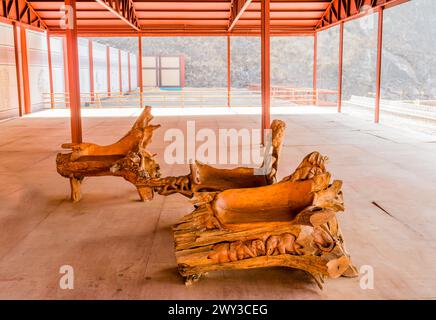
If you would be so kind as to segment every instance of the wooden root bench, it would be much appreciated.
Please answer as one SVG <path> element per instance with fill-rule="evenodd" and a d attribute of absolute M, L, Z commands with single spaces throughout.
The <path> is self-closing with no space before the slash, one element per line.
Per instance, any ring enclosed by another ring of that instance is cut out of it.
<path fill-rule="evenodd" d="M 326 158 L 315 152 L 308 155 L 293 174 L 278 183 L 266 186 L 251 188 L 229 189 L 222 192 L 203 192 L 194 195 L 194 202 L 196 207 L 192 213 L 184 217 L 181 222 L 174 227 L 176 258 L 180 274 L 186 278 L 186 284 L 191 284 L 199 279 L 204 274 L 210 271 L 281 266 L 301 269 L 312 275 L 320 289 L 325 277 L 334 278 L 342 276 L 357 277 L 357 271 L 351 262 L 349 254 L 345 250 L 344 241 L 335 215 L 344 209 L 341 188 L 343 182 L 336 180 L 330 184 L 331 174 L 325 171 L 324 162 Z"/>
<path fill-rule="evenodd" d="M 153 189 L 142 185 L 141 182 L 160 177 L 159 165 L 155 160 L 153 154 L 146 149 L 151 142 L 153 131 L 161 126 L 159 125 L 151 125 L 150 122 L 153 118 L 151 114 L 151 107 L 145 107 L 143 111 L 127 134 L 115 143 L 107 146 L 100 146 L 93 143 L 67 144 L 63 144 L 61 148 L 72 149 L 71 153 L 58 153 L 56 160 L 57 172 L 62 176 L 70 179 L 71 195 L 71 199 L 76 202 L 80 200 L 82 196 L 80 188 L 82 182 L 85 177 L 100 176 L 117 176 L 122 177 L 136 186 L 139 194 L 142 200 L 152 199 L 153 195 Z"/>
<path fill-rule="evenodd" d="M 174 227 L 176 258 L 180 274 L 186 279 L 185 284 L 192 284 L 208 271 L 283 266 L 304 270 L 312 276 L 321 288 L 324 277 L 356 276 L 357 272 L 346 252 L 335 214 L 344 210 L 341 189 L 342 181 L 333 181 L 330 185 L 331 175 L 325 169 L 326 158 L 315 152 L 307 155 L 293 174 L 276 183 L 276 176 L 285 128 L 284 122 L 275 119 L 271 124 L 271 139 L 262 166 L 267 169 L 263 173 L 251 168 L 220 169 L 196 162 L 190 166 L 190 171 L 186 176 L 170 177 L 161 177 L 159 164 L 154 159 L 155 155 L 147 150 L 152 138 L 153 132 L 160 125 L 152 125 L 151 107 L 146 107 L 127 134 L 113 145 L 101 146 L 92 143 L 64 144 L 63 148 L 72 149 L 70 153 L 58 153 L 56 160 L 58 174 L 70 179 L 72 201 L 79 201 L 82 197 L 80 187 L 85 177 L 120 176 L 134 185 L 143 201 L 152 200 L 155 193 L 166 195 L 178 193 L 193 199 L 195 210 Z"/>

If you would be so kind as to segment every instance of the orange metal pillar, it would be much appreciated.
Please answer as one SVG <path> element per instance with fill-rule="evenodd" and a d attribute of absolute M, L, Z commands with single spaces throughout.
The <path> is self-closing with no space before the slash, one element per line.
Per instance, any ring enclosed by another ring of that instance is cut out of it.
<path fill-rule="evenodd" d="M 31 113 L 31 103 L 30 88 L 29 71 L 27 46 L 27 42 L 26 29 L 21 26 L 20 29 L 20 36 L 21 58 L 21 62 L 23 91 L 24 105 L 24 114 L 28 114 Z"/>
<path fill-rule="evenodd" d="M 19 57 L 20 59 L 19 52 L 19 44 L 18 33 L 16 23 L 13 23 L 14 48 L 15 61 L 16 69 L 17 87 L 18 101 L 19 110 L 18 110 L 20 118 L 23 114 L 23 110 L 21 89 L 21 75 L 20 64 Z"/>
<path fill-rule="evenodd" d="M 227 38 L 227 96 L 228 94 L 227 101 L 228 107 L 232 106 L 231 105 L 231 42 L 230 35 L 228 35 Z"/>
<path fill-rule="evenodd" d="M 138 82 L 140 98 L 139 100 L 140 102 L 140 108 L 144 107 L 143 106 L 143 88 L 142 69 L 142 38 L 140 34 L 139 33 L 138 40 L 138 64 L 137 62 L 138 68 Z"/>
<path fill-rule="evenodd" d="M 90 100 L 92 104 L 94 101 L 95 96 L 94 79 L 94 68 L 93 49 L 93 44 L 92 40 L 88 40 L 89 60 L 89 69 L 90 89 Z"/>
<path fill-rule="evenodd" d="M 128 62 L 127 60 L 128 64 L 128 90 L 130 93 L 131 89 L 131 67 L 130 52 L 128 52 Z"/>
<path fill-rule="evenodd" d="M 53 81 L 52 64 L 51 49 L 50 36 L 48 30 L 46 34 L 47 40 L 47 45 L 48 61 L 49 77 L 50 97 L 51 108 L 53 109 L 54 107 L 54 90 Z"/>
<path fill-rule="evenodd" d="M 339 51 L 338 72 L 338 89 L 337 106 L 337 110 L 340 114 L 342 107 L 342 92 L 343 72 L 343 49 L 344 29 L 344 23 L 342 22 L 340 23 L 339 44 Z"/>
<path fill-rule="evenodd" d="M 269 129 L 270 125 L 270 0 L 262 0 L 261 5 L 261 85 L 262 107 L 262 142 L 264 145 L 264 130 Z"/>
<path fill-rule="evenodd" d="M 120 48 L 118 51 L 118 61 L 119 77 L 119 83 L 120 95 L 124 94 L 123 93 L 122 86 L 122 56 Z"/>
<path fill-rule="evenodd" d="M 76 7 L 76 0 L 65 0 L 65 5 L 72 12 L 69 12 L 72 21 L 69 21 L 69 25 L 66 30 L 67 57 L 68 75 L 69 81 L 68 85 L 69 89 L 69 103 L 71 118 L 71 134 L 73 143 L 82 143 L 81 110 L 80 94 L 79 73 L 78 43 L 77 30 Z"/>
<path fill-rule="evenodd" d="M 313 73 L 313 86 L 314 104 L 317 105 L 318 105 L 318 101 L 317 82 L 317 48 L 318 50 L 317 41 L 317 32 L 315 32 L 314 35 L 314 50 Z"/>
<path fill-rule="evenodd" d="M 106 47 L 106 52 L 107 60 L 106 58 L 107 64 L 107 94 L 110 98 L 111 94 L 111 64 L 110 51 L 110 47 Z"/>
<path fill-rule="evenodd" d="M 383 7 L 378 7 L 378 34 L 377 51 L 377 55 L 376 78 L 376 85 L 375 108 L 375 123 L 379 123 L 380 117 L 380 109 L 381 87 L 381 69 L 382 59 L 383 37 Z"/>

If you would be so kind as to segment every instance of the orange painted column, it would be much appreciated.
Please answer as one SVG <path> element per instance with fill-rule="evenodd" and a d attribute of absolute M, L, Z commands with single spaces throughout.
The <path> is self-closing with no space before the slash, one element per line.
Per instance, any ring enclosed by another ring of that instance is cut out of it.
<path fill-rule="evenodd" d="M 69 25 L 66 30 L 67 60 L 69 84 L 68 82 L 69 94 L 69 101 L 71 124 L 71 137 L 73 143 L 82 143 L 81 107 L 79 73 L 78 41 L 77 32 L 76 5 L 76 0 L 65 0 L 65 5 L 73 12 L 69 12 L 72 21 L 69 21 Z"/>
<path fill-rule="evenodd" d="M 269 129 L 270 125 L 270 0 L 262 0 L 261 3 L 261 85 L 262 107 L 262 142 L 264 145 L 264 130 Z"/>
<path fill-rule="evenodd" d="M 119 83 L 120 95 L 124 94 L 123 93 L 122 86 L 122 56 L 120 48 L 118 51 L 118 56 L 119 78 Z"/>
<path fill-rule="evenodd" d="M 23 111 L 21 87 L 21 77 L 22 75 L 20 67 L 20 63 L 19 44 L 18 32 L 17 28 L 16 23 L 13 23 L 13 27 L 14 47 L 15 62 L 16 68 L 17 88 L 18 100 L 18 104 L 19 108 L 18 110 L 20 118 L 23 115 Z"/>
<path fill-rule="evenodd" d="M 24 114 L 28 114 L 31 113 L 31 103 L 30 88 L 29 71 L 27 46 L 27 42 L 26 29 L 21 26 L 20 29 L 20 39 L 21 55 L 21 59 L 22 81 L 23 87 L 24 109 Z"/>
<path fill-rule="evenodd" d="M 383 7 L 378 7 L 378 31 L 377 50 L 377 54 L 376 77 L 376 85 L 375 108 L 375 113 L 374 117 L 375 123 L 379 123 L 380 117 L 380 110 L 381 88 L 381 76 L 382 60 L 383 38 Z"/>
<path fill-rule="evenodd" d="M 314 52 L 313 71 L 313 85 L 314 103 L 316 105 L 318 105 L 318 101 L 317 82 L 317 48 L 318 50 L 317 41 L 317 32 L 315 32 L 314 35 Z"/>
<path fill-rule="evenodd" d="M 144 107 L 143 106 L 143 88 L 142 69 L 142 38 L 140 34 L 138 37 L 138 64 L 137 62 L 138 68 L 138 82 L 140 98 L 139 100 L 140 102 L 140 108 Z"/>
<path fill-rule="evenodd" d="M 344 23 L 342 22 L 340 23 L 339 40 L 339 51 L 338 72 L 338 89 L 337 106 L 337 110 L 340 114 L 342 107 L 342 94 L 343 74 L 343 49 L 344 29 Z"/>
<path fill-rule="evenodd" d="M 95 98 L 94 78 L 94 70 L 93 51 L 93 44 L 92 40 L 88 40 L 89 60 L 89 69 L 90 89 L 90 97 L 91 103 L 93 103 Z"/>
<path fill-rule="evenodd" d="M 107 65 L 107 95 L 110 96 L 111 96 L 111 62 L 110 51 L 110 47 L 106 47 Z"/>
<path fill-rule="evenodd" d="M 47 43 L 48 61 L 49 77 L 50 97 L 51 109 L 55 108 L 54 107 L 54 92 L 53 79 L 52 64 L 51 49 L 50 36 L 48 30 L 46 35 L 47 39 Z"/>
<path fill-rule="evenodd" d="M 230 35 L 228 35 L 227 38 L 227 92 L 228 97 L 227 99 L 229 109 L 231 106 L 231 42 Z"/>
<path fill-rule="evenodd" d="M 128 52 L 128 62 L 127 60 L 128 64 L 128 87 L 129 93 L 132 89 L 131 88 L 131 67 L 130 52 Z"/>

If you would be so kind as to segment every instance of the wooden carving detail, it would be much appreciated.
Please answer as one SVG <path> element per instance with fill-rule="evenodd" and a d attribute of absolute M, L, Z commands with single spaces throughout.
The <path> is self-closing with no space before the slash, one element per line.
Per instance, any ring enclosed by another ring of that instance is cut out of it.
<path fill-rule="evenodd" d="M 271 169 L 267 176 L 268 184 L 272 184 L 272 183 L 276 182 L 276 176 L 281 152 L 285 133 L 286 126 L 284 122 L 280 120 L 274 119 L 271 124 L 272 138 L 272 148 L 271 155 L 272 157 L 270 165 L 271 165 Z M 266 160 L 264 160 L 265 165 Z"/>
<path fill-rule="evenodd" d="M 192 185 L 191 180 L 189 175 L 182 176 L 174 177 L 172 176 L 160 178 L 153 178 L 142 182 L 142 186 L 153 188 L 154 191 L 161 195 L 167 196 L 172 194 L 179 193 L 187 197 L 192 198 L 193 194 L 191 186 Z"/>
<path fill-rule="evenodd" d="M 196 193 L 203 192 L 214 192 L 237 188 L 249 188 L 263 186 L 274 183 L 276 179 L 277 168 L 280 155 L 286 126 L 284 122 L 280 120 L 274 120 L 271 124 L 272 139 L 271 146 L 271 157 L 267 158 L 267 153 L 262 165 L 270 166 L 271 170 L 266 170 L 266 175 L 257 175 L 254 168 L 241 167 L 230 169 L 223 169 L 215 168 L 206 164 L 203 164 L 198 161 L 190 165 L 190 173 L 184 176 L 156 178 L 142 181 L 141 186 L 151 188 L 160 195 L 170 195 L 175 193 L 179 193 L 187 197 L 192 198 Z"/>
<path fill-rule="evenodd" d="M 242 260 L 242 259 L 253 258 L 259 256 L 269 256 L 281 254 L 293 254 L 298 255 L 302 254 L 300 250 L 300 245 L 296 241 L 296 237 L 290 233 L 284 233 L 280 235 L 272 235 L 268 237 L 266 241 L 259 239 L 244 241 L 225 242 L 214 245 L 208 256 L 208 258 L 216 262 L 221 263 Z"/>
<path fill-rule="evenodd" d="M 147 200 L 152 198 L 153 194 L 153 189 L 144 185 L 144 181 L 151 179 L 157 179 L 160 177 L 159 166 L 155 160 L 154 155 L 147 151 L 147 147 L 151 142 L 153 131 L 160 127 L 160 125 L 151 125 L 150 122 L 153 118 L 151 114 L 151 107 L 146 107 L 143 111 L 127 134 L 116 143 L 106 146 L 101 146 L 93 143 L 67 144 L 63 144 L 62 147 L 73 150 L 69 153 L 58 153 L 56 160 L 57 170 L 60 175 L 70 179 L 71 189 L 71 197 L 73 201 L 79 201 L 81 197 L 80 185 L 85 177 L 94 176 L 102 176 L 109 175 L 122 177 L 135 185 L 142 200 Z"/>
<path fill-rule="evenodd" d="M 343 239 L 336 220 L 336 214 L 344 210 L 341 187 L 343 182 L 336 180 L 330 183 L 331 175 L 325 169 L 326 157 L 314 152 L 305 157 L 294 173 L 277 184 L 249 189 L 231 189 L 221 192 L 203 192 L 194 194 L 193 201 L 196 207 L 192 213 L 184 217 L 180 223 L 174 226 L 176 257 L 180 273 L 191 283 L 205 273 L 214 270 L 254 268 L 276 266 L 286 266 L 304 270 L 312 275 L 321 288 L 324 277 L 336 278 L 340 276 L 356 276 L 357 272 L 344 248 Z"/>

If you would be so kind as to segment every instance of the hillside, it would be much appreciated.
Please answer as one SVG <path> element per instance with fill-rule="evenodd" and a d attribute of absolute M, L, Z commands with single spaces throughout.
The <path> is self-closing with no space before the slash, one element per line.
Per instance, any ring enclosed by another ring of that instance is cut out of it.
<path fill-rule="evenodd" d="M 414 0 L 408 3 L 386 10 L 384 15 L 382 93 L 384 99 L 430 99 L 436 97 L 436 29 L 428 25 L 436 15 L 436 0 Z M 186 86 L 199 87 L 223 87 L 227 85 L 226 37 L 150 37 L 143 39 L 143 55 L 184 55 L 186 63 Z M 370 96 L 374 93 L 377 35 L 377 15 L 345 23 L 344 44 L 344 99 L 354 95 Z M 309 37 L 274 37 L 271 41 L 271 75 L 273 84 L 281 84 L 298 87 L 307 87 L 312 85 L 312 70 L 313 40 Z M 253 37 L 232 37 L 232 87 L 243 87 L 260 81 L 260 39 Z M 319 34 L 318 84 L 320 88 L 336 90 L 337 84 L 338 28 L 336 27 Z M 95 40 L 137 53 L 137 38 L 101 38 Z"/>

